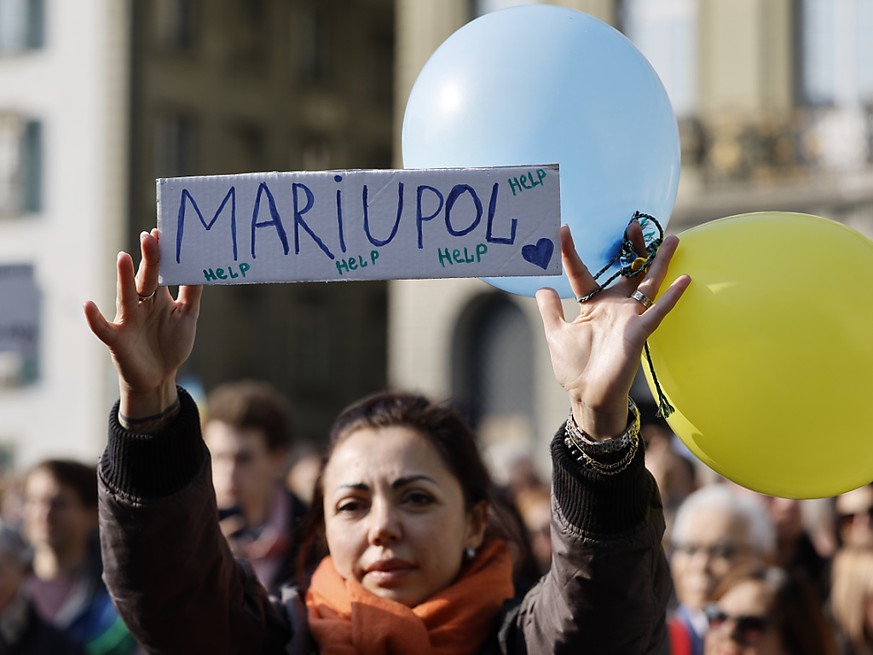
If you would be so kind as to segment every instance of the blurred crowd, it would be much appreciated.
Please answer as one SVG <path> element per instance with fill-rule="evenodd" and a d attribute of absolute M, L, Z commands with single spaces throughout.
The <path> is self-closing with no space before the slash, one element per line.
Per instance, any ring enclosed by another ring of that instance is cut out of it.
<path fill-rule="evenodd" d="M 670 646 L 665 655 L 752 653 L 758 655 L 873 655 L 873 484 L 828 499 L 798 500 L 763 496 L 721 478 L 695 459 L 651 408 L 641 405 L 647 465 L 659 486 L 667 523 L 664 542 L 675 586 L 668 621 Z M 97 475 L 94 464 L 50 458 L 25 471 L 8 473 L 2 480 L 2 507 L 0 511 L 0 653 L 52 653 L 133 654 L 141 651 L 117 615 L 102 582 L 97 509 Z M 221 529 L 233 554 L 248 565 L 272 594 L 289 581 L 304 583 L 312 563 L 301 559 L 309 503 L 322 462 L 316 447 L 293 443 L 291 412 L 285 398 L 266 383 L 244 379 L 214 389 L 202 406 L 203 437 L 209 449 Z M 495 510 L 513 537 L 516 587 L 532 587 L 550 565 L 550 481 L 539 474 L 532 459 L 521 457 L 504 463 L 506 474 Z"/>
<path fill-rule="evenodd" d="M 658 484 L 666 516 L 664 547 L 670 562 L 674 591 L 669 616 L 669 655 L 873 655 L 873 483 L 832 498 L 803 500 L 773 497 L 754 492 L 726 480 L 697 460 L 650 406 L 640 403 L 643 420 L 641 434 L 646 445 L 646 465 Z M 520 461 L 509 467 L 508 494 L 524 522 L 531 554 L 541 573 L 549 565 L 549 484 L 536 475 L 530 461 Z"/>

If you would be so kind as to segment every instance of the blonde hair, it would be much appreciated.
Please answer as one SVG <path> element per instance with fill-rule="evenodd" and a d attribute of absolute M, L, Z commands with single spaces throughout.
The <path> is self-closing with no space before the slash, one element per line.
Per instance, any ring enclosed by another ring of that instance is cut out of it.
<path fill-rule="evenodd" d="M 840 631 L 851 644 L 858 655 L 873 654 L 873 635 L 868 634 L 865 625 L 865 607 L 868 601 L 873 595 L 873 547 L 847 547 L 840 550 L 835 557 L 833 562 L 830 601 L 832 614 Z"/>

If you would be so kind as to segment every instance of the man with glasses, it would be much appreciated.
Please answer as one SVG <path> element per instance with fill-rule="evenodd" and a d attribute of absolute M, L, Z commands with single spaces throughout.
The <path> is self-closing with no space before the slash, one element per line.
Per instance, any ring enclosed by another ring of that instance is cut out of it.
<path fill-rule="evenodd" d="M 678 605 L 670 617 L 671 655 L 701 655 L 703 651 L 703 640 L 708 624 L 704 609 L 719 583 L 738 566 L 772 561 L 775 555 L 776 541 L 775 531 L 766 509 L 759 499 L 751 495 L 735 491 L 725 484 L 714 484 L 698 490 L 687 497 L 677 512 L 671 535 L 671 568 Z"/>

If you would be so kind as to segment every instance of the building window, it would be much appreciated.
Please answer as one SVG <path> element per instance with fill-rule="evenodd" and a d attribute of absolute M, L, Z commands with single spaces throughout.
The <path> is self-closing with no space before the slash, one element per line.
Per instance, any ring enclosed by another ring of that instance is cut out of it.
<path fill-rule="evenodd" d="M 540 4 L 539 0 L 472 0 L 471 5 L 473 18 L 478 17 L 491 12 L 515 6 L 534 4 Z"/>
<path fill-rule="evenodd" d="M 322 139 L 313 138 L 302 145 L 297 152 L 296 156 L 292 156 L 292 161 L 298 161 L 304 170 L 311 171 L 332 169 L 334 158 L 330 141 L 326 138 Z M 292 163 L 292 168 L 296 165 Z"/>
<path fill-rule="evenodd" d="M 803 0 L 799 25 L 800 60 L 802 104 L 824 106 L 848 106 L 865 104 L 873 102 L 873 41 L 870 37 L 873 32 L 873 0 Z"/>
<path fill-rule="evenodd" d="M 224 30 L 224 49 L 227 60 L 227 66 L 230 70 L 242 72 L 247 75 L 258 74 L 268 66 L 270 53 L 270 40 L 268 36 L 270 29 L 270 17 L 265 0 L 237 0 L 222 10 L 223 18 L 226 22 Z"/>
<path fill-rule="evenodd" d="M 810 160 L 817 168 L 846 172 L 868 169 L 873 161 L 873 41 L 869 38 L 873 30 L 873 0 L 802 0 L 797 28 L 798 60 L 798 105 L 807 108 L 805 142 L 809 144 Z"/>
<path fill-rule="evenodd" d="M 321 390 L 330 388 L 332 377 L 336 371 L 337 349 L 331 338 L 338 334 L 337 323 L 332 315 L 331 307 L 323 301 L 312 297 L 301 297 L 294 309 L 293 316 L 289 321 L 287 333 L 291 338 L 288 343 L 297 345 L 292 356 L 296 358 L 296 366 L 292 367 L 295 386 L 302 390 Z"/>
<path fill-rule="evenodd" d="M 454 342 L 453 371 L 453 395 L 465 404 L 464 411 L 485 441 L 502 440 L 526 441 L 531 438 L 534 423 L 533 356 L 533 333 L 526 317 L 520 308 L 503 294 L 487 294 L 476 299 L 463 313 L 456 327 Z"/>
<path fill-rule="evenodd" d="M 0 112 L 0 216 L 14 216 L 39 212 L 42 208 L 42 127 L 39 121 L 30 120 L 18 114 Z"/>
<path fill-rule="evenodd" d="M 0 0 L 0 54 L 11 54 L 40 48 L 44 47 L 44 33 L 45 11 L 44 0 Z"/>
<path fill-rule="evenodd" d="M 40 303 L 41 295 L 36 284 L 33 264 L 0 264 L 0 306 L 4 307 L 0 321 L 0 387 L 19 387 L 35 382 L 38 377 L 38 353 L 40 326 Z"/>
<path fill-rule="evenodd" d="M 253 124 L 239 124 L 227 130 L 227 140 L 229 161 L 238 173 L 265 171 L 267 166 L 268 140 L 266 133 L 259 127 Z"/>
<path fill-rule="evenodd" d="M 374 102 L 384 109 L 392 108 L 394 88 L 394 37 L 393 33 L 379 30 L 374 32 L 370 45 L 371 59 L 370 79 Z"/>
<path fill-rule="evenodd" d="M 696 78 L 697 0 L 622 0 L 619 5 L 617 19 L 621 29 L 651 63 L 666 89 L 674 112 L 678 118 L 687 118 L 694 114 L 696 107 Z"/>
<path fill-rule="evenodd" d="M 296 37 L 291 39 L 292 50 L 292 61 L 300 71 L 304 82 L 326 82 L 330 80 L 331 58 L 330 18 L 326 9 L 314 4 L 308 7 L 301 7 L 298 14 L 293 19 L 292 32 Z"/>
<path fill-rule="evenodd" d="M 150 0 L 153 11 L 155 42 L 159 49 L 170 51 L 182 51 L 194 49 L 196 40 L 196 13 L 195 0 Z"/>
<path fill-rule="evenodd" d="M 181 115 L 159 117 L 155 122 L 154 155 L 154 177 L 177 177 L 195 174 L 197 170 L 197 125 L 192 117 Z"/>

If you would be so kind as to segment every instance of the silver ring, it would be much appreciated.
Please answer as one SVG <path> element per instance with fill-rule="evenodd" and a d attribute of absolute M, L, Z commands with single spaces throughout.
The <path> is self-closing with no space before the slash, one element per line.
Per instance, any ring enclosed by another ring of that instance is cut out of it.
<path fill-rule="evenodd" d="M 653 306 L 653 301 L 644 294 L 638 290 L 634 290 L 629 297 L 639 302 L 647 309 Z"/>
<path fill-rule="evenodd" d="M 139 301 L 142 302 L 150 299 L 153 298 L 156 293 L 157 289 L 155 289 L 152 293 L 144 296 L 143 295 L 139 295 Z"/>

